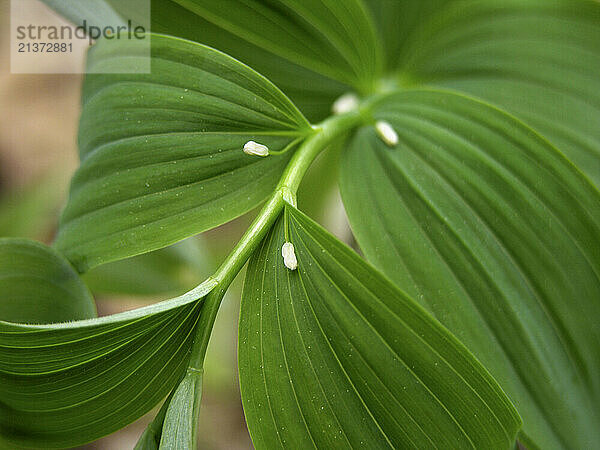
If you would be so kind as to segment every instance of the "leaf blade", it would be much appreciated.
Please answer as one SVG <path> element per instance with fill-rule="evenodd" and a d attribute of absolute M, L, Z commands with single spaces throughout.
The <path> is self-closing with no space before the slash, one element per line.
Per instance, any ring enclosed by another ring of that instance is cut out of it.
<path fill-rule="evenodd" d="M 149 75 L 138 74 L 89 76 L 86 84 L 79 140 L 82 162 L 73 179 L 69 201 L 63 214 L 55 245 L 81 272 L 99 264 L 157 249 L 229 221 L 258 205 L 274 188 L 292 152 L 261 158 L 244 154 L 242 148 L 247 141 L 254 140 L 266 145 L 272 150 L 280 150 L 297 138 L 313 132 L 307 121 L 296 108 L 276 87 L 248 67 L 213 49 L 180 39 L 152 35 L 153 73 Z M 102 43 L 94 49 L 90 64 L 106 68 L 124 59 L 140 57 L 141 45 L 133 42 Z"/>
<path fill-rule="evenodd" d="M 488 375 L 454 339 L 413 302 L 336 240 L 298 211 L 286 207 L 285 218 L 279 221 L 250 262 L 243 295 L 239 342 L 240 380 L 245 413 L 255 446 L 268 448 L 300 445 L 309 447 L 369 445 L 379 447 L 430 447 L 449 445 L 468 448 L 476 444 L 500 448 L 511 446 L 520 421 L 508 401 Z M 295 246 L 299 264 L 297 272 L 284 268 L 281 255 L 285 226 L 289 226 L 289 238 Z M 469 390 L 469 382 L 479 387 L 478 395 Z M 476 410 L 477 418 L 464 412 Z M 455 366 L 446 365 L 450 359 Z"/>
<path fill-rule="evenodd" d="M 463 2 L 447 9 L 413 37 L 405 58 L 402 70 L 412 79 L 420 83 L 452 89 L 479 97 L 514 114 L 545 136 L 571 159 L 597 186 L 600 179 L 600 134 L 596 125 L 600 116 L 599 84 L 597 74 L 600 69 L 600 6 L 594 1 L 555 1 L 547 2 L 534 0 L 526 2 Z"/>
<path fill-rule="evenodd" d="M 94 300 L 89 291 L 70 264 L 60 255 L 45 245 L 28 239 L 12 238 L 0 238 L 0 290 L 3 294 L 3 298 L 0 302 L 0 320 L 31 323 L 46 323 L 93 318 L 97 315 Z"/>
<path fill-rule="evenodd" d="M 583 446 L 594 440 L 596 417 L 590 402 L 599 389 L 591 374 L 598 363 L 596 352 L 598 337 L 591 318 L 596 316 L 600 286 L 598 282 L 597 235 L 600 208 L 597 191 L 564 156 L 522 123 L 489 105 L 444 91 L 415 91 L 397 95 L 375 110 L 375 119 L 389 121 L 399 135 L 400 144 L 393 149 L 383 144 L 369 127 L 359 131 L 342 166 L 341 191 L 352 227 L 366 257 L 430 310 L 463 341 L 496 377 L 515 403 L 525 422 L 521 436 L 530 444 L 544 448 L 568 447 L 576 442 Z"/>
<path fill-rule="evenodd" d="M 366 11 L 360 2 L 350 1 L 342 5 L 333 1 L 320 2 L 316 1 L 300 2 L 294 0 L 280 1 L 271 6 L 257 1 L 252 1 L 241 4 L 237 2 L 225 2 L 216 7 L 214 3 L 201 0 L 177 0 L 177 3 L 238 37 L 285 59 L 342 82 L 359 87 L 373 82 L 379 69 L 379 43 Z"/>
<path fill-rule="evenodd" d="M 0 430 L 4 440 L 18 446 L 42 446 L 50 448 L 70 447 L 89 442 L 119 429 L 141 416 L 167 395 L 186 370 L 189 357 L 189 349 L 202 304 L 201 300 L 215 285 L 214 280 L 209 280 L 183 296 L 147 307 L 97 319 L 39 326 L 0 322 L 0 380 Z"/>

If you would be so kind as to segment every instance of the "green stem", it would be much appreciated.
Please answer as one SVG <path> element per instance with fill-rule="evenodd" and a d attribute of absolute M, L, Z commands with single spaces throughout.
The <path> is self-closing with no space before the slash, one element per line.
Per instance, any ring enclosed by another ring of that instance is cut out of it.
<path fill-rule="evenodd" d="M 315 127 L 315 132 L 307 138 L 294 154 L 284 172 L 276 189 L 253 222 L 229 255 L 213 275 L 218 284 L 205 298 L 192 350 L 189 367 L 202 371 L 204 358 L 216 316 L 223 297 L 230 284 L 267 233 L 282 211 L 286 202 L 295 206 L 297 190 L 304 175 L 318 154 L 324 149 L 335 139 L 360 124 L 364 119 L 359 111 L 354 111 L 346 114 L 330 117 Z"/>

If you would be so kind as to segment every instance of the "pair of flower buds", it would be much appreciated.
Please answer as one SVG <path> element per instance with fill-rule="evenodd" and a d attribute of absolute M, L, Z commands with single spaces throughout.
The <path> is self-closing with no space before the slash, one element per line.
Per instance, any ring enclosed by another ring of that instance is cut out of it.
<path fill-rule="evenodd" d="M 385 121 L 377 121 L 375 124 L 375 128 L 378 135 L 387 146 L 394 147 L 398 142 L 398 135 L 390 124 Z M 244 153 L 251 155 L 265 157 L 269 155 L 269 148 L 265 145 L 264 145 L 251 140 L 246 142 L 243 148 Z"/>
<path fill-rule="evenodd" d="M 393 147 L 398 144 L 398 136 L 389 122 L 379 120 L 375 124 L 375 128 L 376 132 L 382 141 L 388 146 Z M 332 110 L 336 114 L 341 114 L 349 112 L 358 108 L 358 98 L 353 94 L 346 94 L 334 102 Z M 285 266 L 290 270 L 297 270 L 298 263 L 293 244 L 289 242 L 285 242 L 282 247 L 281 251 Z M 251 140 L 246 143 L 243 148 L 244 153 L 251 155 L 265 157 L 269 155 L 269 150 L 267 146 Z"/>
<path fill-rule="evenodd" d="M 333 113 L 336 115 L 348 113 L 359 108 L 359 99 L 355 94 L 349 93 L 340 97 L 333 103 L 332 108 Z M 386 121 L 380 120 L 375 122 L 375 130 L 382 141 L 388 146 L 393 147 L 398 144 L 398 135 L 390 123 Z M 246 154 L 257 156 L 265 157 L 269 155 L 269 148 L 265 145 L 256 142 L 251 140 L 244 145 L 243 150 Z"/>

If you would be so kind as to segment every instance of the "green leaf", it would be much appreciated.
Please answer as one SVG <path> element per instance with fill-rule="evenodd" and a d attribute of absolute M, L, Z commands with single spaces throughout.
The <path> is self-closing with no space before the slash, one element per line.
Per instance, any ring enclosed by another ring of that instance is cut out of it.
<path fill-rule="evenodd" d="M 171 391 L 187 369 L 191 340 L 202 306 L 201 300 L 217 283 L 211 279 L 181 297 L 143 308 L 97 319 L 48 325 L 22 325 L 0 321 L 0 435 L 14 446 L 54 448 L 76 446 L 96 439 L 119 429 L 145 414 Z"/>
<path fill-rule="evenodd" d="M 197 442 L 198 417 L 202 394 L 203 371 L 188 367 L 184 378 L 166 400 L 155 418 L 144 431 L 137 443 L 134 450 L 182 449 L 196 449 Z"/>
<path fill-rule="evenodd" d="M 359 130 L 343 159 L 340 189 L 352 227 L 365 256 L 410 295 L 419 300 L 480 359 L 511 397 L 524 421 L 522 437 L 528 446 L 543 448 L 592 448 L 600 439 L 600 422 L 596 409 L 600 390 L 600 365 L 598 316 L 600 305 L 600 194 L 563 155 L 516 119 L 488 105 L 449 92 L 415 91 L 394 95 L 375 108 L 374 119 L 388 121 L 399 135 L 399 144 L 391 149 L 378 138 L 372 126 Z"/>
<path fill-rule="evenodd" d="M 417 82 L 451 88 L 480 97 L 514 114 L 545 136 L 574 162 L 596 185 L 600 185 L 600 68 L 600 5 L 597 1 L 561 0 L 504 1 L 462 2 L 439 17 L 414 38 L 403 69 L 407 76 Z"/>
<path fill-rule="evenodd" d="M 365 73 L 365 78 L 375 79 L 380 57 L 379 45 L 371 24 L 359 2 L 352 0 L 342 3 L 330 0 L 324 2 L 277 1 L 268 3 L 256 1 L 250 2 L 168 1 L 154 1 L 152 5 L 152 31 L 197 41 L 221 50 L 247 64 L 266 76 L 285 92 L 310 120 L 319 121 L 330 115 L 331 106 L 335 99 L 350 89 L 347 83 L 359 85 L 354 72 Z M 328 8 L 329 12 L 321 16 L 322 8 Z M 306 21 L 307 14 L 318 20 Z M 246 30 L 247 24 L 253 24 L 252 29 Z"/>
<path fill-rule="evenodd" d="M 508 448 L 513 445 L 520 422 L 518 415 L 504 394 L 486 371 L 457 340 L 417 304 L 362 260 L 352 251 L 299 211 L 287 206 L 285 212 L 250 261 L 242 299 L 239 336 L 239 360 L 242 400 L 253 443 L 258 448 L 336 448 L 357 447 L 380 448 Z M 286 268 L 282 258 L 282 245 L 286 240 L 294 244 L 299 269 L 292 271 Z"/>
<path fill-rule="evenodd" d="M 55 246 L 81 271 L 99 264 L 157 249 L 224 223 L 252 209 L 272 192 L 292 152 L 263 158 L 245 154 L 242 149 L 247 140 L 254 140 L 276 151 L 313 132 L 305 118 L 276 87 L 254 71 L 220 52 L 198 44 L 164 36 L 152 35 L 152 75 L 137 74 L 88 76 L 84 90 L 84 101 L 79 140 L 82 164 L 74 176 L 68 204 L 63 214 Z M 108 69 L 122 61 L 143 58 L 139 41 L 104 41 L 92 50 L 89 65 Z"/>
<path fill-rule="evenodd" d="M 192 288 L 195 280 L 200 279 L 207 274 L 209 265 L 205 252 L 204 245 L 199 244 L 199 239 L 195 237 L 177 243 L 171 246 L 148 253 L 98 266 L 81 276 L 90 290 L 97 295 L 118 295 L 147 296 L 171 294 L 179 294 Z"/>
<path fill-rule="evenodd" d="M 348 0 L 342 3 L 334 0 L 278 0 L 269 3 L 253 0 L 242 2 L 234 0 L 224 0 L 217 3 L 210 0 L 175 0 L 182 6 L 241 39 L 282 58 L 338 81 L 362 89 L 371 87 L 380 70 L 380 47 L 374 27 L 364 6 L 358 0 Z"/>
<path fill-rule="evenodd" d="M 146 428 L 140 437 L 133 450 L 159 450 L 162 430 L 163 425 L 170 402 L 170 401 L 175 391 L 172 391 L 163 403 L 157 414 L 153 420 Z"/>
<path fill-rule="evenodd" d="M 255 0 L 240 3 L 234 0 L 216 2 L 205 0 L 161 0 L 152 2 L 151 26 L 153 32 L 185 38 L 217 48 L 247 64 L 267 76 L 291 98 L 311 120 L 323 120 L 330 112 L 333 101 L 351 88 L 368 91 L 378 77 L 382 64 L 381 44 L 365 7 L 357 0 L 347 0 L 342 3 L 332 0 L 279 0 L 267 3 Z M 109 5 L 123 17 L 131 18 L 131 12 L 128 3 L 111 0 Z M 68 11 L 63 11 L 68 17 L 74 14 Z"/>
<path fill-rule="evenodd" d="M 198 418 L 202 389 L 202 372 L 188 367 L 186 375 L 177 388 L 169 404 L 163 424 L 160 445 L 160 449 L 181 449 L 190 450 L 196 448 L 197 436 Z"/>
<path fill-rule="evenodd" d="M 458 0 L 406 0 L 402 1 L 394 0 L 365 0 L 376 21 L 378 32 L 382 37 L 382 41 L 385 48 L 386 62 L 389 69 L 395 68 L 402 62 L 401 58 L 410 36 L 440 10 L 449 4 Z"/>
<path fill-rule="evenodd" d="M 95 303 L 89 291 L 71 265 L 60 255 L 50 248 L 40 243 L 30 240 L 14 238 L 0 238 L 0 320 L 31 323 L 47 323 L 92 318 L 96 316 Z"/>

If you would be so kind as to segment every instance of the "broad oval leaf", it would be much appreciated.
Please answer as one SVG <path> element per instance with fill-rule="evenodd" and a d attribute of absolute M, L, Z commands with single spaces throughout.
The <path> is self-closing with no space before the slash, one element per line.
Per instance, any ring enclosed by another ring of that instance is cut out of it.
<path fill-rule="evenodd" d="M 183 296 L 148 307 L 97 319 L 49 325 L 24 325 L 0 321 L 0 436 L 13 446 L 53 448 L 73 447 L 96 439 L 119 429 L 143 415 L 167 395 L 184 374 L 188 364 L 190 346 L 202 306 L 201 300 L 217 283 L 211 279 Z"/>
<path fill-rule="evenodd" d="M 382 47 L 368 11 L 359 0 L 346 0 L 342 2 L 334 0 L 279 0 L 268 2 L 254 0 L 242 2 L 231 0 L 215 2 L 208 0 L 162 0 L 152 4 L 151 26 L 154 32 L 185 38 L 217 48 L 244 62 L 265 75 L 283 89 L 311 120 L 323 120 L 330 112 L 333 101 L 349 89 L 369 91 L 378 78 L 382 64 Z M 57 6 L 55 0 L 44 0 L 58 11 L 75 21 L 81 21 L 81 5 Z M 129 19 L 135 17 L 127 3 L 110 0 L 101 5 Z"/>
<path fill-rule="evenodd" d="M 180 37 L 202 43 L 221 50 L 247 64 L 267 76 L 291 98 L 311 120 L 318 121 L 330 114 L 333 101 L 352 87 L 359 90 L 362 85 L 371 85 L 377 77 L 381 60 L 380 44 L 367 12 L 358 0 L 347 0 L 342 3 L 334 0 L 318 1 L 300 1 L 280 0 L 271 2 L 253 1 L 240 3 L 232 1 L 222 2 L 187 0 L 163 0 L 152 3 L 152 31 Z M 126 3 L 110 1 L 115 9 L 122 14 Z"/>
<path fill-rule="evenodd" d="M 368 92 L 379 74 L 381 62 L 380 44 L 368 12 L 359 0 L 348 0 L 341 2 L 334 0 L 277 0 L 270 2 L 251 0 L 241 2 L 234 0 L 223 0 L 217 3 L 210 0 L 174 0 L 180 5 L 235 36 L 239 39 L 300 66 Z"/>
<path fill-rule="evenodd" d="M 521 421 L 509 400 L 486 371 L 456 339 L 415 302 L 399 290 L 349 249 L 306 216 L 288 206 L 285 212 L 250 261 L 242 299 L 239 338 L 239 360 L 242 400 L 253 443 L 258 449 L 267 448 L 511 448 Z M 294 245 L 298 263 L 297 271 L 287 270 L 282 257 L 282 246 L 288 240 Z"/>
<path fill-rule="evenodd" d="M 0 320 L 28 323 L 49 323 L 92 318 L 96 316 L 95 302 L 86 286 L 72 266 L 59 254 L 45 245 L 28 239 L 10 238 L 0 238 Z"/>
<path fill-rule="evenodd" d="M 152 35 L 152 74 L 99 75 L 88 76 L 84 90 L 84 101 L 79 140 L 82 162 L 73 179 L 69 201 L 63 214 L 55 246 L 81 271 L 99 264 L 160 248 L 233 219 L 259 204 L 274 188 L 292 152 L 263 158 L 246 154 L 241 150 L 247 141 L 254 140 L 276 151 L 313 132 L 310 125 L 290 101 L 270 82 L 246 66 L 220 52 L 198 44 L 164 36 Z M 108 71 L 110 66 L 144 57 L 139 41 L 106 41 L 98 44 L 91 52 L 89 63 Z"/>
<path fill-rule="evenodd" d="M 437 17 L 419 33 L 415 34 L 403 64 L 403 77 L 409 77 L 415 82 L 451 88 L 480 97 L 514 114 L 548 138 L 599 186 L 600 184 L 600 67 L 600 3 L 596 1 L 564 0 L 492 1 L 461 2 Z"/>
<path fill-rule="evenodd" d="M 458 95 L 436 91 L 413 91 L 395 95 L 375 108 L 374 119 L 388 121 L 399 135 L 399 144 L 392 148 L 382 143 L 372 127 L 361 128 L 344 157 L 341 174 L 341 192 L 353 230 L 366 257 L 427 308 L 479 358 L 514 401 L 524 421 L 521 437 L 528 446 L 543 448 L 591 448 L 599 439 L 600 424 L 596 406 L 599 397 L 600 337 L 597 321 L 600 308 L 600 194 L 564 156 L 522 123 L 488 105 Z"/>

